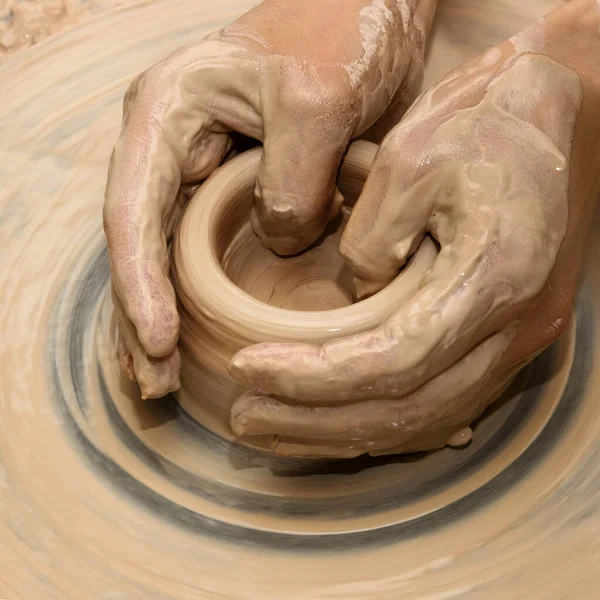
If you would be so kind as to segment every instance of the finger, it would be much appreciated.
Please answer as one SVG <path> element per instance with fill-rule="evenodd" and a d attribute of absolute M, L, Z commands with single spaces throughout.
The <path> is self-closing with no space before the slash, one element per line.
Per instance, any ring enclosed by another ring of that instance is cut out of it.
<path fill-rule="evenodd" d="M 356 447 L 347 445 L 330 443 L 331 444 L 325 444 L 320 440 L 285 438 L 274 436 L 270 444 L 271 451 L 278 456 L 290 458 L 348 459 L 357 457 L 366 452 L 361 445 Z"/>
<path fill-rule="evenodd" d="M 120 344 L 121 367 L 125 375 L 133 381 L 137 381 L 143 399 L 162 397 L 168 393 L 176 391 L 180 387 L 179 378 L 181 359 L 177 347 L 167 356 L 160 358 L 151 357 L 145 351 L 138 339 L 133 325 L 125 313 L 122 304 L 113 290 L 113 301 L 119 329 Z"/>
<path fill-rule="evenodd" d="M 234 403 L 231 413 L 231 426 L 236 435 L 277 435 L 281 438 L 293 438 L 293 444 L 311 446 L 338 445 L 345 441 L 345 447 L 373 451 L 406 445 L 418 434 L 439 429 L 448 429 L 446 441 L 455 444 L 460 442 L 456 435 L 469 425 L 485 408 L 488 397 L 486 389 L 494 391 L 496 383 L 492 375 L 514 337 L 514 333 L 508 331 L 492 336 L 455 364 L 411 394 L 400 399 L 371 400 L 340 406 L 321 406 L 291 405 L 259 391 L 247 392 Z"/>
<path fill-rule="evenodd" d="M 423 162 L 417 153 L 416 165 L 400 151 L 411 138 L 402 127 L 384 142 L 344 235 L 341 250 L 369 293 L 388 283 L 426 231 L 432 232 L 442 247 L 434 267 L 424 279 L 419 289 L 376 331 L 317 346 L 266 344 L 243 350 L 232 359 L 231 372 L 241 383 L 278 395 L 318 404 L 325 399 L 348 402 L 368 398 L 404 396 L 456 361 L 481 340 L 506 326 L 526 303 L 540 293 L 551 270 L 561 238 L 561 227 L 553 225 L 548 236 L 547 222 L 563 216 L 564 210 L 550 210 L 547 218 L 541 207 L 566 207 L 565 172 L 556 171 L 554 152 L 525 151 L 529 137 L 534 134 L 531 125 L 493 111 L 503 129 L 490 143 L 489 132 L 467 111 L 454 116 L 450 126 L 464 133 L 455 137 L 452 152 L 488 152 L 506 154 L 506 165 L 517 147 L 522 151 L 510 177 L 495 157 L 489 164 L 467 163 L 457 168 L 444 143 Z M 534 179 L 542 163 L 547 171 L 557 173 L 554 189 L 541 189 Z M 493 88 L 487 101 L 498 101 Z M 488 210 L 492 197 L 498 208 Z"/>
<path fill-rule="evenodd" d="M 419 156 L 411 137 L 400 128 L 385 139 L 376 155 L 362 192 L 354 207 L 340 241 L 340 252 L 355 274 L 355 286 L 359 298 L 375 293 L 391 282 L 397 275 L 399 270 L 420 244 L 428 228 L 435 203 L 447 184 L 446 172 L 433 167 L 426 170 L 419 168 Z M 414 148 L 416 158 L 410 157 Z"/>
<path fill-rule="evenodd" d="M 134 370 L 133 363 L 133 356 L 128 350 L 126 346 L 121 333 L 119 331 L 118 336 L 118 349 L 119 361 L 121 370 L 126 377 L 135 383 L 137 381 Z"/>
<path fill-rule="evenodd" d="M 364 454 L 368 454 L 375 457 L 388 455 L 413 453 L 440 449 L 445 446 L 458 447 L 465 446 L 472 440 L 473 430 L 467 426 L 457 431 L 455 426 L 433 430 L 425 437 L 416 435 L 399 444 L 393 439 L 376 443 L 366 443 L 359 441 L 349 445 L 332 442 L 328 444 L 321 440 L 289 438 L 274 435 L 270 446 L 272 451 L 277 455 L 283 457 L 310 458 L 353 458 Z"/>
<path fill-rule="evenodd" d="M 174 291 L 168 277 L 168 257 L 166 232 L 171 228 L 175 212 L 177 194 L 181 181 L 200 175 L 215 167 L 228 147 L 227 137 L 223 135 L 209 135 L 197 118 L 185 122 L 194 130 L 185 136 L 178 136 L 168 98 L 177 91 L 170 88 L 174 84 L 156 75 L 162 71 L 157 66 L 133 82 L 125 97 L 123 127 L 110 161 L 105 195 L 104 224 L 111 266 L 112 279 L 127 315 L 135 327 L 139 340 L 150 355 L 158 357 L 170 355 L 176 343 L 180 331 Z"/>
<path fill-rule="evenodd" d="M 337 215 L 344 201 L 343 197 L 335 185 L 335 178 L 343 152 L 339 147 L 301 147 L 302 139 L 290 140 L 287 133 L 285 139 L 277 138 L 273 141 L 266 136 L 255 193 L 256 201 L 251 217 L 252 227 L 264 244 L 280 255 L 296 254 L 311 245 L 321 234 L 329 221 Z"/>
<path fill-rule="evenodd" d="M 467 425 L 459 429 L 455 425 L 434 427 L 424 436 L 422 431 L 398 444 L 397 438 L 382 438 L 378 443 L 363 443 L 359 440 L 348 446 L 344 446 L 342 442 L 325 442 L 321 440 L 290 438 L 284 438 L 280 436 L 272 436 L 271 448 L 277 455 L 302 458 L 352 458 L 366 453 L 374 457 L 404 453 L 402 454 L 436 450 L 445 446 L 460 447 L 467 445 L 473 437 L 473 430 Z M 473 423 L 488 406 L 501 396 L 516 375 L 528 361 L 523 361 L 521 365 L 510 367 L 507 372 L 501 362 L 497 371 L 490 372 L 488 382 L 483 382 L 483 390 L 479 392 L 479 403 L 473 411 L 474 417 L 466 423 Z M 510 345 L 503 355 L 510 353 Z"/>
<path fill-rule="evenodd" d="M 478 230 L 460 239 L 461 252 L 449 248 L 441 254 L 429 278 L 431 283 L 408 298 L 400 312 L 406 317 L 406 331 L 397 331 L 394 323 L 374 331 L 345 338 L 326 344 L 322 347 L 300 344 L 265 343 L 245 348 L 233 357 L 229 369 L 234 379 L 250 388 L 257 387 L 273 394 L 321 404 L 325 400 L 347 401 L 385 396 L 402 396 L 423 382 L 424 373 L 414 372 L 413 381 L 392 385 L 391 375 L 398 370 L 404 375 L 404 369 L 415 366 L 416 352 L 423 358 L 423 349 L 417 348 L 398 358 L 391 355 L 393 351 L 400 354 L 402 343 L 408 341 L 413 345 L 421 330 L 427 329 L 427 317 L 431 321 L 440 320 L 433 308 L 452 282 L 457 287 L 473 269 L 469 264 L 477 261 L 479 254 L 472 251 L 469 241 L 478 235 Z M 445 177 L 433 171 L 413 183 L 412 166 L 396 163 L 393 143 L 391 148 L 384 145 L 375 158 L 374 165 L 344 233 L 341 250 L 357 274 L 356 287 L 358 296 L 367 295 L 391 281 L 398 274 L 398 269 L 421 241 L 429 226 L 436 199 L 444 191 Z M 437 340 L 429 336 L 421 345 L 433 345 Z M 432 314 L 420 314 L 429 307 Z M 439 327 L 436 336 L 444 334 Z M 462 274 L 456 282 L 456 273 Z M 400 190 L 398 197 L 394 190 Z M 461 356 L 454 356 L 452 362 Z"/>
<path fill-rule="evenodd" d="M 366 443 L 359 441 L 345 445 L 338 443 L 327 444 L 320 440 L 274 437 L 270 445 L 272 451 L 277 455 L 283 457 L 310 458 L 335 458 L 340 459 L 353 458 L 365 454 L 373 456 L 381 456 L 395 454 L 403 454 L 435 450 L 440 449 L 447 445 L 454 445 L 449 442 L 454 436 L 463 435 L 467 439 L 472 432 L 470 428 L 466 427 L 456 433 L 454 428 L 437 429 L 425 438 L 416 436 L 397 446 L 395 440 L 381 441 L 374 443 Z"/>
<path fill-rule="evenodd" d="M 433 268 L 423 281 L 421 286 L 391 317 L 375 330 L 329 342 L 321 347 L 304 344 L 263 343 L 243 349 L 234 356 L 228 370 L 237 381 L 248 388 L 257 387 L 270 393 L 319 405 L 335 402 L 349 402 L 372 398 L 404 396 L 464 356 L 479 341 L 502 327 L 511 314 L 502 311 L 501 299 L 506 298 L 506 303 L 516 295 L 505 282 L 481 283 L 480 266 L 490 264 L 482 245 L 473 244 L 470 233 L 460 233 L 461 243 L 442 250 Z M 477 239 L 481 232 L 471 231 Z"/>
<path fill-rule="evenodd" d="M 130 88 L 124 104 L 124 120 L 121 135 L 114 149 L 109 166 L 104 209 L 104 224 L 111 265 L 111 277 L 117 293 L 122 300 L 125 312 L 136 328 L 139 339 L 148 352 L 155 356 L 163 356 L 172 350 L 177 340 L 179 323 L 175 302 L 175 295 L 167 276 L 168 259 L 163 217 L 170 213 L 180 182 L 180 170 L 174 154 L 162 136 L 154 112 L 156 90 L 148 89 L 150 84 L 143 78 L 138 78 Z"/>
<path fill-rule="evenodd" d="M 329 89 L 318 90 L 318 78 L 312 78 L 298 66 L 298 82 L 280 81 L 276 78 L 262 99 L 263 107 L 264 150 L 258 172 L 255 207 L 252 216 L 252 225 L 263 243 L 279 254 L 288 255 L 302 251 L 317 239 L 331 219 L 337 215 L 344 200 L 335 185 L 336 177 L 343 154 L 350 139 L 354 124 L 347 106 L 335 98 Z M 310 102 L 297 91 L 303 87 L 312 89 L 315 96 Z M 293 91 L 288 89 L 293 83 Z"/>

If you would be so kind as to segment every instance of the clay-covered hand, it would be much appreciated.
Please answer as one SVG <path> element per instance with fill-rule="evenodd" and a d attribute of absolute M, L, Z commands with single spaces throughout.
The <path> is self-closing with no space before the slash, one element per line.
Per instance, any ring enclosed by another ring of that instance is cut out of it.
<path fill-rule="evenodd" d="M 205 179 L 231 150 L 231 131 L 263 141 L 264 149 L 257 182 L 253 226 L 264 242 L 280 254 L 296 253 L 314 241 L 343 203 L 335 184 L 336 173 L 348 140 L 361 134 L 373 136 L 414 100 L 422 77 L 424 45 L 437 0 L 267 0 L 229 26 L 194 46 L 184 47 L 137 77 L 125 94 L 122 130 L 110 161 L 104 215 L 116 309 L 119 316 L 122 367 L 132 378 L 137 376 L 144 396 L 159 396 L 178 387 L 180 358 L 175 347 L 180 329 L 175 296 L 168 277 L 168 241 L 181 204 L 177 199 L 180 185 Z"/>
<path fill-rule="evenodd" d="M 428 233 L 441 245 L 438 259 L 415 293 L 376 330 L 327 343 L 323 347 L 295 344 L 260 344 L 240 351 L 231 362 L 230 373 L 250 390 L 232 408 L 232 427 L 238 435 L 271 434 L 277 454 L 347 456 L 420 450 L 464 443 L 470 439 L 470 425 L 523 365 L 560 335 L 568 321 L 576 288 L 571 273 L 579 266 L 555 261 L 566 233 L 569 214 L 569 165 L 574 129 L 582 98 L 581 80 L 574 72 L 548 58 L 530 53 L 507 58 L 495 50 L 455 71 L 425 93 L 384 140 L 343 237 L 340 250 L 355 272 L 358 295 L 373 294 L 391 281 Z"/>

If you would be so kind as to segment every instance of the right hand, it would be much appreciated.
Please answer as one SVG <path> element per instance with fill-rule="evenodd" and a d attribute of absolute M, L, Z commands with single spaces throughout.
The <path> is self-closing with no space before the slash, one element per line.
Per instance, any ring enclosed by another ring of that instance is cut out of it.
<path fill-rule="evenodd" d="M 573 251 L 585 237 L 577 216 L 585 205 L 593 206 L 595 195 L 568 194 L 572 142 L 583 99 L 581 78 L 572 70 L 541 54 L 508 54 L 511 48 L 496 48 L 452 72 L 422 95 L 382 143 L 343 234 L 339 250 L 354 271 L 358 295 L 372 295 L 392 281 L 428 232 L 441 246 L 434 265 L 417 287 L 378 328 L 317 346 L 299 343 L 262 343 L 241 350 L 230 363 L 230 373 L 249 390 L 233 405 L 231 424 L 236 435 L 270 435 L 276 454 L 299 456 L 356 456 L 366 452 L 377 454 L 426 450 L 470 441 L 470 425 L 499 394 L 517 371 L 557 338 L 568 325 L 581 261 Z"/>
<path fill-rule="evenodd" d="M 414 100 L 422 77 L 424 45 L 437 0 L 398 0 L 382 8 L 370 0 L 267 0 L 232 24 L 196 45 L 182 48 L 137 77 L 125 93 L 122 130 L 109 166 L 104 219 L 111 269 L 114 303 L 119 322 L 121 363 L 125 374 L 139 382 L 143 397 L 156 397 L 179 388 L 180 359 L 176 346 L 180 329 L 175 294 L 168 277 L 169 263 L 167 244 L 180 207 L 176 201 L 181 184 L 201 181 L 219 165 L 231 147 L 231 131 L 263 141 L 264 151 L 257 180 L 253 227 L 264 243 L 280 254 L 294 254 L 311 244 L 340 209 L 342 198 L 335 186 L 336 173 L 348 142 L 390 116 L 394 117 Z"/>

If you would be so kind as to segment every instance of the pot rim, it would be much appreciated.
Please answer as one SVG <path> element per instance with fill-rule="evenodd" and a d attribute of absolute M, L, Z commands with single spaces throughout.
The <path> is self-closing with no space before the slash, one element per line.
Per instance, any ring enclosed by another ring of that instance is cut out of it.
<path fill-rule="evenodd" d="M 344 307 L 323 311 L 298 311 L 272 306 L 254 298 L 229 279 L 221 265 L 216 251 L 219 226 L 227 216 L 233 198 L 254 189 L 262 148 L 258 147 L 243 153 L 218 168 L 201 186 L 189 201 L 174 237 L 174 272 L 180 300 L 192 317 L 207 319 L 246 332 L 258 331 L 264 337 L 267 328 L 269 332 L 268 338 L 289 341 L 314 341 L 317 337 L 323 340 L 359 332 L 377 327 L 418 285 L 435 260 L 437 253 L 434 243 L 427 238 L 394 281 L 378 293 L 362 301 Z M 360 141 L 350 145 L 341 167 L 338 180 L 343 184 L 345 179 L 365 180 L 378 147 L 370 142 Z M 250 339 L 256 336 L 246 333 Z"/>

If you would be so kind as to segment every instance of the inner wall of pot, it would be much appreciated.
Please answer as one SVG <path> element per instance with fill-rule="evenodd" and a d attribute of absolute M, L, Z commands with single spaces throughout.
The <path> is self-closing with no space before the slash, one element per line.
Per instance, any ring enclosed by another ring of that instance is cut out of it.
<path fill-rule="evenodd" d="M 254 200 L 253 189 L 243 188 L 231 202 L 217 226 L 220 233 L 215 237 L 219 240 L 218 254 L 220 265 L 228 277 L 235 285 L 256 299 L 270 305 L 290 310 L 307 311 L 326 311 L 354 304 L 352 273 L 341 257 L 338 250 L 341 235 L 350 212 L 349 207 L 344 207 L 340 215 L 330 223 L 319 240 L 303 253 L 289 257 L 279 256 L 262 246 L 249 223 Z"/>

